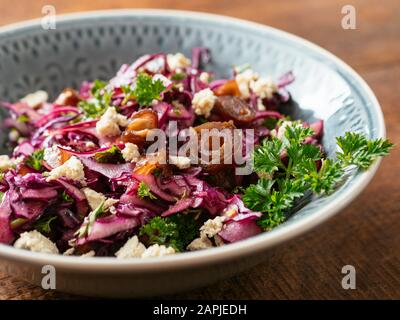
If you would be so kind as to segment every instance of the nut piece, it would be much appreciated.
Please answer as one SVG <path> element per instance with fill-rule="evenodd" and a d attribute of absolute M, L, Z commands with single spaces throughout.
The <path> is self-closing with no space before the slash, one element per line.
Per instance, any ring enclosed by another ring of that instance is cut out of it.
<path fill-rule="evenodd" d="M 157 113 L 153 111 L 148 109 L 144 109 L 135 113 L 130 117 L 131 121 L 124 132 L 122 133 L 121 140 L 126 143 L 129 142 L 141 146 L 147 143 L 152 143 L 146 141 L 146 138 L 152 129 L 158 128 L 158 117 Z"/>
<path fill-rule="evenodd" d="M 66 106 L 77 106 L 77 105 L 81 99 L 80 99 L 79 95 L 76 91 L 71 88 L 65 88 L 60 94 L 57 98 L 54 103 L 59 105 Z"/>

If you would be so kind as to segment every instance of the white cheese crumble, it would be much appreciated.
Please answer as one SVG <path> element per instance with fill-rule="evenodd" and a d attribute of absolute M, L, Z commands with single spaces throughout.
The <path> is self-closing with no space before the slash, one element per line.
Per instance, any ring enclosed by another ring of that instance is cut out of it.
<path fill-rule="evenodd" d="M 196 250 L 200 250 L 212 247 L 214 245 L 209 238 L 214 238 L 215 242 L 217 246 L 222 246 L 224 243 L 222 239 L 217 234 L 222 230 L 223 226 L 223 222 L 226 218 L 223 216 L 218 216 L 213 219 L 207 220 L 200 228 L 200 237 L 193 240 L 187 247 L 188 250 L 192 251 Z"/>
<path fill-rule="evenodd" d="M 241 73 L 237 74 L 235 78 L 237 84 L 242 97 L 246 99 L 250 97 L 250 83 L 257 80 L 260 76 L 251 69 L 247 69 Z"/>
<path fill-rule="evenodd" d="M 154 244 L 146 249 L 146 251 L 142 254 L 141 258 L 157 257 L 170 255 L 175 253 L 175 252 L 174 248 L 170 247 L 167 247 L 163 245 Z"/>
<path fill-rule="evenodd" d="M 53 146 L 49 148 L 45 148 L 44 153 L 44 159 L 48 165 L 54 169 L 55 168 L 61 165 L 61 155 L 57 145 L 53 145 Z"/>
<path fill-rule="evenodd" d="M 99 135 L 105 137 L 111 137 L 119 135 L 121 133 L 120 126 L 125 128 L 128 124 L 128 120 L 125 116 L 120 114 L 116 111 L 115 107 L 108 107 L 105 113 L 101 116 L 100 120 L 96 124 L 96 130 Z"/>
<path fill-rule="evenodd" d="M 200 81 L 205 82 L 203 83 L 208 83 L 210 79 L 210 74 L 207 72 L 201 72 L 200 76 L 199 77 Z"/>
<path fill-rule="evenodd" d="M 187 249 L 190 251 L 200 250 L 204 249 L 211 248 L 213 245 L 209 238 L 205 237 L 201 237 L 194 239 L 187 247 Z"/>
<path fill-rule="evenodd" d="M 91 209 L 94 210 L 99 207 L 102 202 L 104 210 L 108 209 L 109 208 L 115 204 L 119 202 L 119 200 L 111 198 L 107 198 L 104 194 L 97 192 L 91 188 L 85 187 L 80 190 L 84 193 L 87 200 Z"/>
<path fill-rule="evenodd" d="M 31 93 L 20 99 L 20 101 L 25 103 L 32 108 L 34 108 L 38 107 L 42 104 L 48 101 L 48 95 L 46 91 L 40 90 L 33 93 Z"/>
<path fill-rule="evenodd" d="M 210 115 L 210 113 L 214 106 L 217 99 L 212 90 L 208 88 L 207 88 L 195 93 L 195 94 L 192 101 L 195 113 L 198 115 L 204 115 L 207 119 Z"/>
<path fill-rule="evenodd" d="M 88 252 L 81 255 L 79 256 L 82 257 L 94 257 L 95 255 L 95 251 L 93 250 L 89 251 Z"/>
<path fill-rule="evenodd" d="M 270 131 L 271 136 L 275 137 L 280 140 L 283 140 L 285 137 L 285 135 L 287 127 L 292 126 L 300 125 L 301 127 L 301 124 L 296 124 L 291 121 L 284 121 L 278 129 L 279 130 L 274 129 Z"/>
<path fill-rule="evenodd" d="M 163 84 L 165 87 L 169 87 L 172 83 L 172 81 L 168 79 L 168 78 L 161 74 L 156 74 L 152 77 L 152 81 L 154 82 L 158 80 L 160 80 Z M 156 100 L 157 102 L 159 101 L 157 100 Z"/>
<path fill-rule="evenodd" d="M 119 259 L 123 259 L 137 257 L 141 257 L 142 255 L 146 250 L 145 246 L 140 242 L 137 236 L 134 236 L 128 240 L 115 254 L 115 256 Z"/>
<path fill-rule="evenodd" d="M 210 238 L 215 236 L 216 235 L 221 231 L 223 226 L 223 222 L 226 218 L 222 216 L 218 216 L 213 219 L 208 220 L 201 226 L 200 230 L 200 234 L 206 236 Z"/>
<path fill-rule="evenodd" d="M 47 179 L 47 181 L 49 181 L 57 179 L 61 177 L 63 177 L 76 181 L 81 181 L 85 180 L 84 167 L 82 163 L 77 157 L 73 156 L 69 159 L 66 162 L 60 166 L 55 168 L 49 172 Z"/>
<path fill-rule="evenodd" d="M 267 98 L 272 98 L 274 93 L 278 91 L 278 88 L 276 84 L 269 79 L 265 78 L 259 78 L 258 80 L 250 82 L 250 87 L 255 94 L 260 98 L 262 99 Z"/>
<path fill-rule="evenodd" d="M 169 158 L 169 163 L 174 165 L 180 169 L 186 169 L 190 167 L 191 163 L 191 161 L 189 157 L 181 156 L 174 156 L 170 155 Z"/>
<path fill-rule="evenodd" d="M 132 143 L 126 143 L 124 149 L 122 149 L 122 155 L 124 159 L 128 162 L 138 162 L 140 157 L 140 155 L 139 150 L 137 145 Z"/>
<path fill-rule="evenodd" d="M 174 54 L 168 54 L 167 57 L 167 61 L 169 68 L 170 66 L 171 71 L 181 71 L 182 68 L 189 67 L 191 64 L 191 60 L 186 57 L 185 56 L 185 55 L 181 53 L 178 53 Z"/>
<path fill-rule="evenodd" d="M 73 254 L 75 250 L 75 249 L 76 248 L 72 247 L 68 249 L 62 254 L 68 256 L 73 255 Z"/>
<path fill-rule="evenodd" d="M 0 155 L 0 172 L 3 171 L 13 168 L 15 166 L 15 162 L 7 155 Z"/>
<path fill-rule="evenodd" d="M 36 252 L 48 253 L 53 254 L 57 254 L 59 253 L 58 249 L 54 243 L 46 237 L 34 229 L 33 231 L 26 232 L 22 233 L 19 239 L 18 238 L 14 244 L 14 248 L 24 249 Z"/>
<path fill-rule="evenodd" d="M 18 131 L 19 130 L 13 129 L 11 129 L 8 135 L 10 141 L 13 142 L 17 142 L 20 137 L 20 135 Z"/>

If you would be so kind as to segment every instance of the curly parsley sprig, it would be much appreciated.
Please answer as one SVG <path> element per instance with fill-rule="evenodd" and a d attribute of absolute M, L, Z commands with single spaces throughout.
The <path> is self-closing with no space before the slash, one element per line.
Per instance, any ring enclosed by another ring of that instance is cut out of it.
<path fill-rule="evenodd" d="M 360 170 L 365 170 L 379 157 L 387 155 L 393 146 L 388 140 L 384 139 L 369 140 L 359 133 L 347 133 L 343 136 L 337 138 L 337 143 L 341 150 L 336 153 L 337 160 L 331 159 L 325 159 L 319 147 L 311 144 L 304 143 L 305 139 L 313 135 L 313 131 L 309 128 L 303 127 L 299 122 L 285 127 L 284 136 L 280 139 L 274 136 L 264 142 L 254 150 L 253 156 L 254 164 L 254 170 L 260 177 L 258 182 L 246 188 L 243 195 L 243 201 L 250 209 L 263 212 L 263 216 L 258 220 L 258 224 L 265 229 L 271 229 L 283 222 L 286 214 L 294 205 L 296 200 L 304 196 L 307 191 L 317 194 L 330 194 L 342 179 L 346 168 L 353 166 Z"/>

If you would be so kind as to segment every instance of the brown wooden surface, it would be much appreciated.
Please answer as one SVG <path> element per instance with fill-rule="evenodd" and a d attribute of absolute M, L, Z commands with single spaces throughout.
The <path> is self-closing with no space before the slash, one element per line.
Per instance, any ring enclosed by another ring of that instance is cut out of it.
<path fill-rule="evenodd" d="M 383 162 L 376 176 L 361 196 L 346 209 L 317 229 L 272 250 L 267 261 L 246 273 L 205 288 L 174 296 L 180 299 L 192 298 L 200 299 L 367 299 L 400 298 L 400 154 L 397 147 Z M 171 0 L 95 0 L 91 1 L 73 0 L 19 0 L 11 5 L 10 1 L 0 0 L 0 25 L 41 16 L 41 5 L 54 4 L 58 13 L 87 10 L 138 7 L 196 10 L 228 15 L 267 24 L 302 36 L 331 51 L 355 68 L 371 86 L 381 103 L 385 116 L 388 136 L 395 144 L 400 145 L 400 0 L 306 0 L 302 1 L 288 0 L 271 1 L 259 0 L 209 0 L 205 1 Z M 75 297 L 38 288 L 0 273 L 0 299 L 58 299 Z M 343 30 L 341 26 L 341 7 L 346 4 L 354 4 L 357 14 L 357 30 Z M 345 291 L 341 286 L 341 267 L 347 264 L 354 265 L 357 271 L 357 289 Z"/>

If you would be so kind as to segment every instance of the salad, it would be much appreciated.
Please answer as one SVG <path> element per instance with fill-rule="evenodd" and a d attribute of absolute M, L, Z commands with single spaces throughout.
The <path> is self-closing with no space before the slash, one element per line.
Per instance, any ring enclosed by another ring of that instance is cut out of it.
<path fill-rule="evenodd" d="M 7 146 L 11 154 L 0 156 L 0 242 L 17 248 L 46 253 L 83 256 L 114 256 L 121 259 L 137 257 L 146 258 L 227 245 L 272 229 L 283 222 L 298 208 L 313 197 L 332 193 L 349 170 L 366 170 L 376 158 L 388 154 L 392 144 L 385 139 L 369 140 L 357 133 L 348 132 L 337 138 L 338 150 L 335 159 L 327 159 L 322 143 L 323 120 L 310 123 L 289 117 L 283 110 L 290 110 L 291 97 L 286 87 L 295 80 L 291 71 L 274 81 L 257 73 L 249 65 L 235 66 L 229 79 L 220 79 L 211 71 L 205 71 L 211 54 L 206 48 L 194 48 L 190 59 L 181 53 L 171 54 L 158 53 L 143 56 L 130 65 L 123 65 L 114 77 L 108 81 L 84 82 L 79 89 L 66 88 L 52 102 L 45 91 L 34 92 L 14 103 L 2 103 L 11 115 L 3 121 L 9 132 Z"/>

